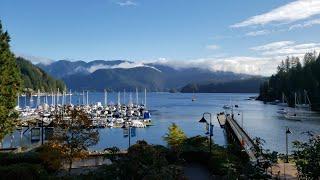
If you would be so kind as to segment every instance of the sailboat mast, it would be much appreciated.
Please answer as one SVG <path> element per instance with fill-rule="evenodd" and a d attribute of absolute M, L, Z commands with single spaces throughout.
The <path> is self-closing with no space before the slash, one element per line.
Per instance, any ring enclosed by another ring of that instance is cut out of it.
<path fill-rule="evenodd" d="M 85 102 L 85 96 L 84 98 L 85 94 L 84 96 L 85 92 L 83 89 L 82 98 L 82 103 L 84 106 Z"/>
<path fill-rule="evenodd" d="M 59 102 L 59 89 L 58 87 L 57 94 L 57 99 L 56 103 L 58 106 Z"/>
<path fill-rule="evenodd" d="M 126 93 L 124 88 L 123 95 L 123 104 L 125 104 L 125 99 Z"/>
<path fill-rule="evenodd" d="M 40 101 L 40 90 L 38 88 L 38 93 L 37 102 L 37 106 L 39 106 L 41 102 Z"/>
<path fill-rule="evenodd" d="M 87 92 L 86 96 L 87 94 L 86 99 L 87 107 L 89 104 L 89 99 L 88 101 L 89 97 L 88 98 L 89 95 L 87 90 L 86 94 Z"/>
<path fill-rule="evenodd" d="M 118 92 L 118 106 L 122 105 L 120 103 L 120 92 Z"/>
<path fill-rule="evenodd" d="M 136 105 L 140 104 L 139 103 L 138 94 L 138 89 L 136 87 Z"/>
<path fill-rule="evenodd" d="M 105 88 L 104 93 L 104 104 L 107 105 L 107 92 Z"/>
<path fill-rule="evenodd" d="M 72 100 L 72 92 L 70 88 L 69 93 L 69 103 L 71 106 Z"/>
<path fill-rule="evenodd" d="M 145 109 L 147 107 L 146 94 L 146 87 L 145 90 L 145 98 L 144 103 Z"/>

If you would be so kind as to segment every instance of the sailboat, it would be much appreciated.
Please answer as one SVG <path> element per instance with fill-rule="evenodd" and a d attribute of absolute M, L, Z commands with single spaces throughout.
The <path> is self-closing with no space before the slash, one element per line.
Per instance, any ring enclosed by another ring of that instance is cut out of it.
<path fill-rule="evenodd" d="M 297 99 L 297 95 L 295 92 L 295 104 L 293 112 L 288 112 L 285 114 L 284 115 L 285 118 L 291 120 L 301 121 L 304 117 L 305 116 L 298 115 L 296 112 Z"/>
<path fill-rule="evenodd" d="M 231 97 L 230 97 L 229 101 L 229 105 L 227 105 L 227 104 L 223 106 L 223 109 L 231 109 L 232 108 Z"/>
<path fill-rule="evenodd" d="M 297 108 L 306 109 L 310 109 L 311 104 L 310 100 L 308 96 L 308 94 L 306 90 L 304 90 L 304 103 L 303 104 L 297 103 L 296 106 Z"/>
<path fill-rule="evenodd" d="M 288 106 L 285 94 L 283 92 L 282 94 L 282 99 L 281 103 L 278 103 L 279 106 Z"/>
<path fill-rule="evenodd" d="M 196 97 L 194 91 L 193 92 L 192 101 L 196 101 Z"/>

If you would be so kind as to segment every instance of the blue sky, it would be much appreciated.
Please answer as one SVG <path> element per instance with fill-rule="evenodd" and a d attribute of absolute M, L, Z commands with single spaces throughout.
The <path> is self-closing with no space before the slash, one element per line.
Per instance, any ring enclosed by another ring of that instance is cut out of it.
<path fill-rule="evenodd" d="M 0 18 L 5 29 L 9 31 L 12 38 L 11 45 L 14 52 L 18 55 L 27 57 L 35 62 L 64 59 L 78 60 L 111 59 L 125 59 L 137 62 L 151 62 L 155 61 L 176 66 L 187 67 L 191 66 L 204 67 L 214 70 L 220 70 L 268 75 L 273 73 L 277 64 L 287 55 L 302 56 L 306 51 L 320 50 L 320 39 L 318 35 L 320 28 L 320 0 L 306 0 L 295 1 L 283 0 L 269 0 L 265 1 L 251 0 L 235 1 L 227 0 L 223 1 L 207 0 L 73 0 L 56 0 L 52 1 L 34 0 L 23 1 L 19 0 L 0 0 Z"/>

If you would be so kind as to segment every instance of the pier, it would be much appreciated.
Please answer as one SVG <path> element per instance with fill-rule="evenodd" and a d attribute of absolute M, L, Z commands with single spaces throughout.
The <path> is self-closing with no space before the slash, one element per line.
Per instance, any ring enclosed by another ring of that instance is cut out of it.
<path fill-rule="evenodd" d="M 255 144 L 251 137 L 248 134 L 239 124 L 234 118 L 233 114 L 227 114 L 223 112 L 220 113 L 216 115 L 219 123 L 221 127 L 225 129 L 226 132 L 228 137 L 230 138 L 238 145 L 244 150 L 249 157 L 251 162 L 256 162 L 258 157 L 256 157 L 255 148 Z"/>

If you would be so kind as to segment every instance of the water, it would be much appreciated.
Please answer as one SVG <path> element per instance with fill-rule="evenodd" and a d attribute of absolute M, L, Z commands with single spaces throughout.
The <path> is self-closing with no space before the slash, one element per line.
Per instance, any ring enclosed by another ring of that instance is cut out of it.
<path fill-rule="evenodd" d="M 289 136 L 289 142 L 296 140 L 303 140 L 307 138 L 300 133 L 307 131 L 311 131 L 320 134 L 320 119 L 314 119 L 299 121 L 286 120 L 279 115 L 276 111 L 281 107 L 274 105 L 270 105 L 257 101 L 245 100 L 251 96 L 255 96 L 258 94 L 225 94 L 221 93 L 209 94 L 196 94 L 197 101 L 191 102 L 192 94 L 184 94 L 178 93 L 174 94 L 168 93 L 147 93 L 147 105 L 152 115 L 152 121 L 154 125 L 146 128 L 136 130 L 136 137 L 131 138 L 131 145 L 138 140 L 145 140 L 150 143 L 155 144 L 159 144 L 166 145 L 162 138 L 167 132 L 167 128 L 173 123 L 178 124 L 188 136 L 205 135 L 205 128 L 204 124 L 198 123 L 204 112 L 209 112 L 213 115 L 212 120 L 214 127 L 214 134 L 213 138 L 215 143 L 222 145 L 226 144 L 224 132 L 220 127 L 215 115 L 219 112 L 223 111 L 222 106 L 230 103 L 230 98 L 233 104 L 239 105 L 235 112 L 243 113 L 243 125 L 245 129 L 251 137 L 260 137 L 266 141 L 265 147 L 279 152 L 285 152 L 285 131 L 286 127 L 290 128 L 292 132 Z M 128 147 L 128 138 L 123 138 L 123 129 L 119 128 L 106 128 L 99 129 L 100 137 L 99 143 L 91 148 L 93 150 L 102 150 L 108 147 L 115 146 L 124 149 Z M 24 146 L 30 145 L 30 134 L 22 135 L 18 131 L 14 133 L 13 143 L 10 142 L 10 136 L 7 136 L 4 141 L 3 147 L 9 147 L 11 143 L 14 147 L 20 144 Z M 104 93 L 89 93 L 89 103 L 100 102 L 104 102 Z M 108 102 L 117 102 L 117 93 L 108 93 Z M 73 96 L 72 99 L 73 104 L 77 104 L 82 102 L 82 96 Z M 29 105 L 29 100 L 22 97 L 20 101 L 20 106 Z M 241 115 L 235 117 L 241 125 Z M 129 97 L 127 92 L 125 100 L 128 101 Z M 48 97 L 49 105 L 51 102 L 51 97 Z M 123 94 L 121 94 L 121 102 L 123 102 Z M 140 93 L 138 97 L 144 97 Z M 34 104 L 38 101 L 34 98 Z M 66 101 L 69 102 L 69 96 Z M 43 102 L 44 98 L 40 100 Z"/>

